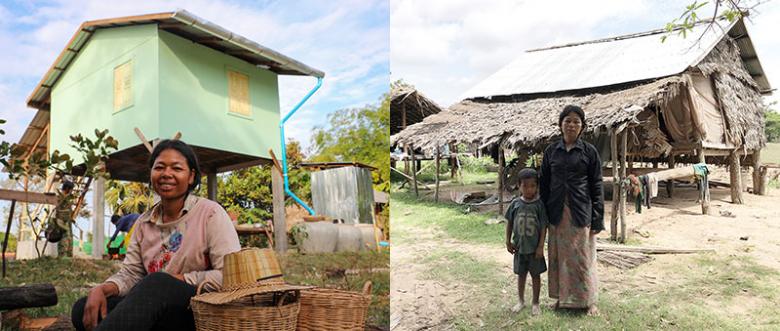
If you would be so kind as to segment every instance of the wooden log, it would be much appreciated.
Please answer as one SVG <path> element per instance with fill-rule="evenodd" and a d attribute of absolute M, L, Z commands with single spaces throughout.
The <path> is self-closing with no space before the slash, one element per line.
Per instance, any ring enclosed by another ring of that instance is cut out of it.
<path fill-rule="evenodd" d="M 753 163 L 752 162 L 753 172 L 753 193 L 757 195 L 762 195 L 766 192 L 761 189 L 763 189 L 761 184 L 763 183 L 760 170 L 761 168 L 761 149 L 757 149 L 753 151 L 752 159 Z"/>
<path fill-rule="evenodd" d="M 742 185 L 740 163 L 740 157 L 738 152 L 735 150 L 730 153 L 729 159 L 730 183 L 731 199 L 733 204 L 743 204 L 742 193 Z"/>
<path fill-rule="evenodd" d="M 416 171 L 417 163 L 414 159 L 414 148 L 412 144 L 410 144 L 410 150 L 412 158 L 412 183 L 416 197 L 419 197 L 419 193 L 418 189 L 417 180 L 416 175 L 417 177 Z"/>
<path fill-rule="evenodd" d="M 437 202 L 439 201 L 439 190 L 440 180 L 439 176 L 440 166 L 440 149 L 437 145 L 436 149 L 435 162 L 435 184 L 434 197 L 434 201 Z"/>
<path fill-rule="evenodd" d="M 609 251 L 632 252 L 636 252 L 648 254 L 683 254 L 706 253 L 714 253 L 715 249 L 681 249 L 671 248 L 655 247 L 633 246 L 599 244 L 596 245 L 596 251 Z"/>
<path fill-rule="evenodd" d="M 618 211 L 619 202 L 621 198 L 620 182 L 619 177 L 618 166 L 617 133 L 613 130 L 610 137 L 611 159 L 613 178 L 612 209 L 610 226 L 611 240 L 615 241 L 617 238 Z"/>
<path fill-rule="evenodd" d="M 210 200 L 217 202 L 217 177 L 215 172 L 210 172 L 206 174 L 207 176 L 207 195 Z"/>
<path fill-rule="evenodd" d="M 619 242 L 624 243 L 626 239 L 626 203 L 627 189 L 624 185 L 620 185 L 619 215 L 620 231 Z M 620 158 L 620 175 L 619 180 L 622 182 L 626 177 L 626 166 L 627 138 L 628 135 L 625 129 L 619 134 L 621 135 Z"/>
<path fill-rule="evenodd" d="M 6 310 L 22 308 L 43 307 L 56 305 L 58 301 L 56 290 L 52 284 L 47 283 L 45 284 L 35 284 L 16 287 L 6 287 L 0 288 L 0 310 Z"/>
<path fill-rule="evenodd" d="M 666 188 L 668 197 L 671 198 L 673 197 L 674 189 L 674 181 L 672 180 L 667 180 L 666 183 Z M 675 162 L 675 156 L 676 155 L 672 154 L 669 157 L 668 164 L 668 168 L 670 169 L 674 169 L 676 165 Z"/>

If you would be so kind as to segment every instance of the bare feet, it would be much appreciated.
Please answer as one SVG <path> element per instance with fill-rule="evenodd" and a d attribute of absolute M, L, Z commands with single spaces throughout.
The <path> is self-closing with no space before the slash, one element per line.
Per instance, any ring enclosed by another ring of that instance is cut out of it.
<path fill-rule="evenodd" d="M 533 304 L 532 309 L 532 315 L 535 316 L 540 314 L 541 312 L 538 302 L 537 304 Z"/>
<path fill-rule="evenodd" d="M 598 308 L 594 305 L 593 305 L 589 307 L 587 313 L 588 316 L 599 316 L 599 312 Z"/>
<path fill-rule="evenodd" d="M 515 305 L 511 310 L 512 313 L 517 313 L 521 311 L 524 307 L 524 303 L 522 300 L 521 302 Z"/>

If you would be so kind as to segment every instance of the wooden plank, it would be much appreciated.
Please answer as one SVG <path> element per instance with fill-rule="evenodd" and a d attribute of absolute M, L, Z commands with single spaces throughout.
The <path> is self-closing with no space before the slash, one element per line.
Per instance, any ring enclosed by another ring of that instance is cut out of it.
<path fill-rule="evenodd" d="M 269 242 L 276 251 L 283 253 L 287 251 L 287 240 L 285 212 L 285 196 L 284 185 L 281 168 L 277 168 L 277 162 L 273 166 L 277 171 L 271 170 L 272 181 L 273 217 L 274 234 L 275 240 Z"/>
<path fill-rule="evenodd" d="M 92 231 L 93 229 L 92 257 L 96 259 L 102 259 L 103 255 L 104 240 L 105 234 L 104 228 L 105 226 L 105 178 L 99 177 L 94 181 L 95 187 L 93 193 L 93 203 L 92 207 L 93 217 L 93 222 Z M 85 194 L 88 190 L 88 186 L 84 190 Z"/>
<path fill-rule="evenodd" d="M 2 278 L 5 279 L 6 275 L 6 251 L 8 246 L 8 242 L 10 234 L 16 202 L 16 200 L 12 200 L 11 204 L 6 228 L 2 245 Z"/>
<path fill-rule="evenodd" d="M 23 158 L 24 162 L 26 162 L 34 153 L 42 139 L 49 131 L 50 126 L 50 122 L 45 125 L 45 126 L 38 137 L 35 142 Z"/>
<path fill-rule="evenodd" d="M 397 173 L 398 173 L 404 177 L 410 182 L 412 181 L 416 181 L 414 178 L 402 172 L 401 171 L 391 167 L 391 170 L 396 172 Z M 426 184 L 417 181 L 418 184 L 423 186 L 425 189 L 430 190 L 431 188 Z"/>
<path fill-rule="evenodd" d="M 21 202 L 32 203 L 55 205 L 57 204 L 57 198 L 55 194 L 51 193 L 46 193 L 28 192 L 5 189 L 0 189 L 0 200 L 13 200 Z"/>
<path fill-rule="evenodd" d="M 743 204 L 742 193 L 741 169 L 740 166 L 740 158 L 739 154 L 734 150 L 729 157 L 729 164 L 730 180 L 731 188 L 730 186 L 731 197 L 732 203 L 737 204 Z"/>

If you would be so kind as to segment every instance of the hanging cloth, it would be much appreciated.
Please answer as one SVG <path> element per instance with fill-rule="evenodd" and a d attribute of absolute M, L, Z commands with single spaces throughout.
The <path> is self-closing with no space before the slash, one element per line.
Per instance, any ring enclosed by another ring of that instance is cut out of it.
<path fill-rule="evenodd" d="M 699 197 L 702 201 L 709 195 L 708 188 L 708 177 L 709 171 L 706 164 L 702 163 L 694 164 L 693 167 L 695 175 L 700 182 L 700 193 Z"/>
<path fill-rule="evenodd" d="M 649 189 L 651 198 L 657 197 L 658 193 L 658 183 L 657 178 L 655 173 L 650 173 L 646 175 L 648 180 Z"/>

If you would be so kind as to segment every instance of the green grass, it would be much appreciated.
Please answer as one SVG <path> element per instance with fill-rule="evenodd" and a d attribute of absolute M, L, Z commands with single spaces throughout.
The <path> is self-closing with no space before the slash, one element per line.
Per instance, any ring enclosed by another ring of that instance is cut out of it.
<path fill-rule="evenodd" d="M 494 244 L 500 246 L 505 242 L 505 224 L 486 225 L 482 223 L 489 218 L 498 216 L 493 213 L 465 213 L 466 207 L 452 203 L 438 203 L 422 201 L 418 201 L 413 194 L 404 192 L 395 192 L 390 194 L 392 199 L 391 210 L 392 224 L 403 223 L 412 226 L 432 226 L 443 231 L 446 236 L 461 240 L 478 243 Z M 394 242 L 399 245 L 406 241 L 416 239 L 404 235 L 404 228 L 394 230 Z"/>
<path fill-rule="evenodd" d="M 761 161 L 764 163 L 773 163 L 780 164 L 780 143 L 767 143 L 767 145 L 761 152 Z"/>
<path fill-rule="evenodd" d="M 510 270 L 483 256 L 475 256 L 468 250 L 456 249 L 436 249 L 418 261 L 425 266 L 424 278 L 460 284 L 466 298 L 461 306 L 451 308 L 455 313 L 450 328 L 458 330 L 503 330 L 508 329 L 557 330 L 711 330 L 780 329 L 780 315 L 776 314 L 780 288 L 780 272 L 759 264 L 749 257 L 738 255 L 680 255 L 669 268 L 677 281 L 666 282 L 663 278 L 656 284 L 640 287 L 631 285 L 601 288 L 598 305 L 602 316 L 590 317 L 579 311 L 553 311 L 544 307 L 541 316 L 530 316 L 530 309 L 525 309 L 519 314 L 512 314 L 509 309 L 515 304 L 515 276 Z M 394 191 L 391 213 L 394 227 L 394 245 L 410 244 L 419 239 L 414 235 L 419 227 L 433 228 L 439 236 L 429 240 L 457 239 L 467 244 L 494 244 L 499 247 L 503 243 L 504 225 L 485 226 L 482 221 L 495 215 L 477 214 L 464 214 L 462 206 L 416 200 L 412 194 Z M 640 276 L 651 264 L 621 272 L 634 279 Z M 544 277 L 541 299 L 543 305 L 553 303 L 547 296 L 546 276 Z M 529 283 L 526 292 L 526 300 L 530 301 L 531 292 Z"/>
<path fill-rule="evenodd" d="M 370 251 L 357 253 L 309 254 L 290 253 L 279 257 L 285 273 L 285 280 L 290 283 L 330 287 L 361 292 L 365 281 L 372 281 L 372 302 L 369 308 L 369 324 L 380 326 L 389 326 L 389 251 L 379 252 Z M 45 257 L 40 259 L 9 262 L 7 271 L 8 277 L 0 280 L 0 287 L 39 283 L 51 283 L 55 286 L 58 296 L 58 304 L 52 307 L 25 309 L 25 313 L 31 317 L 69 315 L 73 303 L 86 294 L 92 286 L 103 281 L 118 270 L 119 264 L 111 261 Z M 347 269 L 366 270 L 355 274 L 333 276 L 333 271 Z M 376 272 L 368 272 L 367 269 L 383 269 Z"/>

